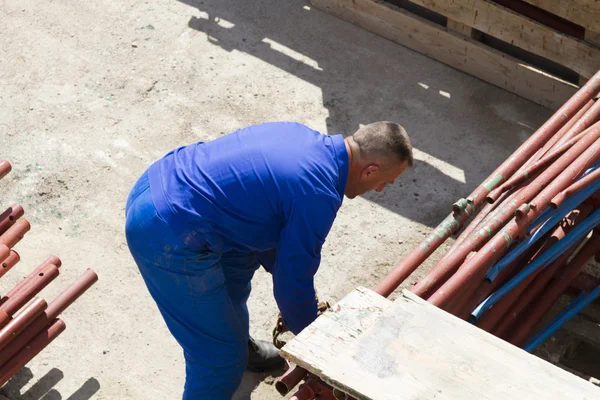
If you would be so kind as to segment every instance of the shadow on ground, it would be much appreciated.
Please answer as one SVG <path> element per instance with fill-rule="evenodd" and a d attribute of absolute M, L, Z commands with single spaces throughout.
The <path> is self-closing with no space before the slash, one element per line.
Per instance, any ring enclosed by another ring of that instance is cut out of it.
<path fill-rule="evenodd" d="M 198 10 L 190 9 L 189 27 L 205 34 L 210 42 L 228 51 L 239 51 L 258 58 L 322 89 L 322 101 L 329 114 L 326 123 L 329 134 L 336 133 L 351 134 L 362 124 L 382 120 L 391 120 L 402 124 L 408 131 L 416 151 L 417 165 L 402 177 L 401 182 L 380 194 L 367 195 L 366 198 L 412 220 L 434 227 L 448 214 L 450 205 L 460 197 L 465 197 L 524 141 L 550 115 L 549 111 L 414 52 L 311 7 L 307 1 L 280 1 L 242 2 L 230 0 L 178 0 Z M 286 87 L 278 88 L 281 96 L 294 96 Z"/>
<path fill-rule="evenodd" d="M 34 378 L 33 374 L 29 368 L 25 367 L 0 389 L 0 400 L 4 396 L 11 400 L 90 400 L 100 388 L 99 382 L 94 378 L 89 379 L 75 392 L 66 397 L 58 392 L 54 387 L 64 376 L 63 372 L 55 368 L 51 369 L 48 373 L 38 380 L 24 392 L 23 388 Z"/>

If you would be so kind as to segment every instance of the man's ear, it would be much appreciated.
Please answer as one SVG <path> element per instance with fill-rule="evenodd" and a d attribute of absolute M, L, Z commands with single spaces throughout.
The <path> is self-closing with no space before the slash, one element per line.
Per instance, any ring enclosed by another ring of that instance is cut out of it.
<path fill-rule="evenodd" d="M 371 177 L 372 174 L 378 172 L 379 170 L 379 166 L 375 164 L 369 164 L 362 170 L 361 177 L 363 178 L 367 178 Z"/>

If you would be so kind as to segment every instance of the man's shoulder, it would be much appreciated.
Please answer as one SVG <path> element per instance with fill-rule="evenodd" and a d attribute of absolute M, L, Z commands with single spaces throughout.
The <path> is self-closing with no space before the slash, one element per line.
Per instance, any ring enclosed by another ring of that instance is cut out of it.
<path fill-rule="evenodd" d="M 256 131 L 271 131 L 281 133 L 295 133 L 316 134 L 323 135 L 322 133 L 306 125 L 299 122 L 291 121 L 270 121 L 248 126 L 246 129 Z"/>

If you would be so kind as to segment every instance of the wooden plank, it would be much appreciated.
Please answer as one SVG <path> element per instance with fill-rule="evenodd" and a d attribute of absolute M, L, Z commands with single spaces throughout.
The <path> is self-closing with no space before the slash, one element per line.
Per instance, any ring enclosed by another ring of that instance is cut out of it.
<path fill-rule="evenodd" d="M 352 340 L 358 336 L 372 325 L 382 314 L 384 309 L 393 302 L 367 289 L 359 287 L 344 298 L 305 329 L 307 333 L 320 331 L 326 333 L 322 343 L 309 342 L 318 347 L 322 346 L 324 351 L 334 354 L 339 348 L 344 346 L 345 341 Z M 320 370 L 315 369 L 321 356 L 318 352 L 310 356 L 304 356 L 302 360 L 296 358 L 294 352 L 287 352 L 290 348 L 289 343 L 282 348 L 281 353 L 285 358 L 315 374 L 319 374 Z M 310 342 L 314 335 L 305 335 Z M 334 329 L 328 330 L 331 325 Z"/>
<path fill-rule="evenodd" d="M 586 41 L 593 44 L 597 46 L 600 46 L 600 34 L 596 32 L 586 29 L 585 34 L 585 41 Z"/>
<path fill-rule="evenodd" d="M 557 109 L 576 92 L 577 87 L 569 83 L 542 72 L 529 65 L 474 40 L 434 24 L 397 7 L 378 0 L 311 0 L 312 5 L 318 8 L 444 63 L 525 98 L 552 109 Z"/>
<path fill-rule="evenodd" d="M 523 0 L 526 2 L 543 9 L 570 21 L 596 32 L 600 32 L 600 1 L 594 0 Z"/>
<path fill-rule="evenodd" d="M 590 400 L 600 398 L 600 389 L 581 379 L 557 367 L 503 341 L 431 305 L 406 290 L 398 299 L 386 308 L 367 330 L 362 323 L 359 327 L 355 316 L 343 319 L 341 315 L 353 310 L 342 306 L 334 320 L 329 314 L 323 315 L 281 349 L 285 357 L 317 374 L 326 382 L 360 400 L 397 400 L 401 399 L 438 400 L 508 400 L 520 399 L 569 400 Z"/>
<path fill-rule="evenodd" d="M 570 69 L 585 77 L 592 77 L 600 68 L 600 49 L 583 41 L 577 40 L 519 14 L 509 9 L 487 0 L 410 0 L 411 2 L 427 8 L 454 20 L 470 26 L 485 33 L 530 52 L 553 61 Z"/>
<path fill-rule="evenodd" d="M 469 26 L 457 21 L 448 18 L 447 23 L 447 28 L 453 31 L 460 33 L 473 39 L 478 41 L 482 41 L 483 34 L 479 31 Z"/>

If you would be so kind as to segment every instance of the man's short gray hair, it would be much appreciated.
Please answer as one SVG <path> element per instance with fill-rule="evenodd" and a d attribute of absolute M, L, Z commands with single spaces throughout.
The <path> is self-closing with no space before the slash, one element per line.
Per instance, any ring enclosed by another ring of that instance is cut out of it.
<path fill-rule="evenodd" d="M 407 161 L 409 166 L 413 167 L 413 159 L 412 146 L 409 138 L 404 128 L 396 123 L 385 121 L 381 121 L 366 125 L 360 128 L 353 136 L 354 141 L 358 144 L 361 153 L 361 157 L 370 158 L 388 157 L 395 156 L 400 162 Z"/>

